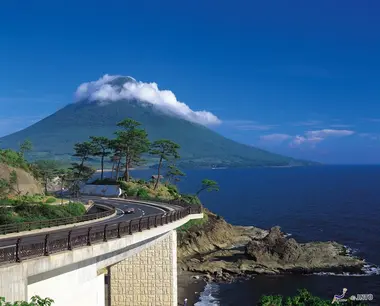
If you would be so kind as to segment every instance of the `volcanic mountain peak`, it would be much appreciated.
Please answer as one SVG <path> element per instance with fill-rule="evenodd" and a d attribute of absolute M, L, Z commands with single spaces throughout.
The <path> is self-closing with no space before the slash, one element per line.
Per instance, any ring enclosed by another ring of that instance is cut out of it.
<path fill-rule="evenodd" d="M 23 130 L 4 137 L 0 139 L 1 147 L 17 149 L 21 142 L 28 138 L 33 144 L 33 158 L 40 159 L 55 157 L 64 160 L 71 160 L 75 143 L 88 140 L 90 136 L 102 136 L 113 138 L 117 129 L 117 123 L 126 118 L 131 118 L 141 123 L 146 130 L 151 141 L 159 139 L 169 139 L 180 144 L 181 166 L 188 168 L 199 167 L 241 167 L 302 165 L 307 163 L 235 142 L 220 135 L 205 126 L 221 122 L 214 114 L 206 111 L 194 111 L 185 103 L 178 101 L 174 93 L 169 90 L 159 90 L 157 83 L 145 83 L 134 79 L 130 77 L 105 75 L 98 80 L 81 84 L 76 91 L 76 102 L 68 105 L 55 113 Z"/>

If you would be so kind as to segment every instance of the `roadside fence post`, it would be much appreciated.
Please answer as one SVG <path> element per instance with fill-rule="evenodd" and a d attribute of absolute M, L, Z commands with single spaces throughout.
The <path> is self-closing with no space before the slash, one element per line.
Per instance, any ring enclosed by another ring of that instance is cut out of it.
<path fill-rule="evenodd" d="M 68 234 L 68 250 L 72 250 L 71 242 L 71 238 L 72 230 L 70 230 Z"/>
<path fill-rule="evenodd" d="M 148 215 L 147 224 L 147 228 L 149 231 L 150 227 L 150 218 Z"/>
<path fill-rule="evenodd" d="M 120 231 L 121 222 L 118 223 L 117 234 L 117 238 L 121 238 Z"/>
<path fill-rule="evenodd" d="M 142 218 L 140 218 L 139 223 L 139 230 L 141 233 L 142 229 L 141 225 L 142 221 Z"/>
<path fill-rule="evenodd" d="M 16 262 L 21 262 L 20 253 L 20 248 L 21 238 L 18 238 L 16 244 Z"/>
<path fill-rule="evenodd" d="M 132 235 L 132 220 L 130 220 L 129 223 L 129 235 Z"/>
<path fill-rule="evenodd" d="M 104 227 L 104 237 L 103 241 L 106 242 L 107 242 L 107 229 L 108 225 L 107 223 Z"/>
<path fill-rule="evenodd" d="M 49 256 L 49 249 L 48 240 L 49 234 L 47 234 L 45 235 L 44 246 L 44 256 Z"/>
<path fill-rule="evenodd" d="M 88 228 L 87 237 L 87 245 L 90 246 L 91 246 L 91 231 L 92 227 L 90 227 Z"/>

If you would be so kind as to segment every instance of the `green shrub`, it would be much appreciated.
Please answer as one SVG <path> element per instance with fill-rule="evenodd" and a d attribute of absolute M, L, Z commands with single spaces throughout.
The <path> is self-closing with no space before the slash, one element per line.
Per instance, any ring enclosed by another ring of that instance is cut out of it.
<path fill-rule="evenodd" d="M 191 205 L 201 205 L 201 203 L 199 199 L 196 195 L 186 194 L 182 194 L 181 196 L 182 200 Z"/>
<path fill-rule="evenodd" d="M 130 188 L 130 184 L 129 186 L 128 183 L 124 181 L 120 181 L 120 179 L 118 182 L 121 189 L 125 192 Z"/>
<path fill-rule="evenodd" d="M 140 198 L 145 199 L 149 199 L 150 197 L 147 190 L 143 188 L 138 188 L 140 189 L 137 189 L 136 195 Z"/>
<path fill-rule="evenodd" d="M 47 204 L 51 204 L 56 202 L 57 200 L 57 199 L 53 197 L 48 197 L 50 198 L 46 199 L 45 203 Z"/>
<path fill-rule="evenodd" d="M 80 216 L 86 213 L 85 206 L 81 203 L 77 203 L 73 202 L 66 205 L 58 206 L 47 205 L 42 203 L 38 204 L 30 204 L 23 202 L 19 203 L 15 204 L 13 208 L 8 209 L 2 208 L 0 211 L 0 224 L 6 224 L 22 222 L 32 222 L 42 220 L 56 219 L 63 218 L 67 218 L 75 216 Z"/>
<path fill-rule="evenodd" d="M 131 188 L 126 191 L 127 196 L 135 197 L 137 194 L 138 189 L 136 188 Z"/>
<path fill-rule="evenodd" d="M 5 298 L 4 297 L 0 297 L 0 306 L 51 306 L 54 302 L 55 301 L 49 298 L 42 299 L 41 297 L 37 296 L 33 296 L 30 303 L 25 301 L 11 302 L 6 302 Z"/>
<path fill-rule="evenodd" d="M 202 219 L 197 219 L 191 220 L 186 223 L 177 229 L 180 231 L 180 232 L 189 230 L 190 229 L 197 226 L 201 226 L 208 222 L 208 216 L 205 212 Z"/>
<path fill-rule="evenodd" d="M 288 297 L 284 299 L 281 295 L 266 295 L 261 297 L 258 305 L 261 306 L 331 306 L 331 300 L 324 300 L 318 297 L 313 296 L 312 294 L 305 289 L 300 289 L 302 290 L 298 290 L 298 295 L 292 297 Z M 340 302 L 339 305 L 359 305 L 364 306 L 367 304 L 359 303 L 349 300 L 345 302 Z"/>
<path fill-rule="evenodd" d="M 5 150 L 0 149 L 0 163 L 3 163 L 9 166 L 22 169 L 28 171 L 30 170 L 29 167 L 28 163 L 20 153 L 19 155 L 19 153 L 9 149 L 5 149 Z"/>
<path fill-rule="evenodd" d="M 86 213 L 86 211 L 85 206 L 81 203 L 75 202 L 71 202 L 66 205 L 63 206 L 66 210 L 71 216 L 80 216 Z"/>

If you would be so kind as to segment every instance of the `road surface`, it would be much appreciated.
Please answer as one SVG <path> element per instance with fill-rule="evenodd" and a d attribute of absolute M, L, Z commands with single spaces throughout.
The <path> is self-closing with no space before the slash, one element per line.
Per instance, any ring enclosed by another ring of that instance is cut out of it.
<path fill-rule="evenodd" d="M 20 236 L 7 239 L 6 236 L 0 236 L 0 248 L 2 248 L 15 245 L 18 238 L 22 238 L 22 244 L 29 244 L 43 241 L 46 234 L 49 234 L 49 239 L 54 240 L 68 237 L 68 232 L 72 229 L 72 235 L 80 233 L 87 233 L 88 228 L 92 226 L 92 230 L 103 228 L 108 223 L 110 230 L 112 224 L 115 228 L 119 222 L 127 222 L 132 219 L 154 215 L 160 213 L 167 213 L 164 209 L 144 204 L 138 204 L 133 202 L 129 202 L 128 200 L 87 197 L 83 197 L 80 199 L 84 201 L 91 200 L 96 204 L 111 205 L 117 209 L 117 215 L 106 220 L 101 220 L 90 224 L 80 225 L 80 223 L 74 227 L 57 230 L 45 231 L 41 234 L 33 234 L 26 236 Z M 124 210 L 128 208 L 134 208 L 135 213 L 131 214 L 125 214 Z"/>

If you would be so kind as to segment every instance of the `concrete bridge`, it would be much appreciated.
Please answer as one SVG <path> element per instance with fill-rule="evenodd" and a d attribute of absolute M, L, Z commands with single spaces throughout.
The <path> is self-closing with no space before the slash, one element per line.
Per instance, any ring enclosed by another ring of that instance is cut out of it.
<path fill-rule="evenodd" d="M 29 300 L 34 295 L 52 298 L 55 306 L 149 306 L 171 306 L 178 305 L 177 296 L 177 259 L 176 253 L 177 241 L 176 229 L 191 220 L 203 217 L 201 207 L 188 206 L 178 202 L 173 204 L 151 203 L 131 203 L 126 200 L 97 198 L 95 202 L 106 205 L 113 205 L 120 213 L 113 218 L 103 221 L 95 221 L 91 224 L 56 230 L 52 228 L 44 233 L 34 234 L 20 233 L 17 237 L 7 238 L 7 234 L 0 239 L 0 296 L 4 296 L 9 301 Z M 132 205 L 144 213 L 125 215 L 121 212 Z"/>

